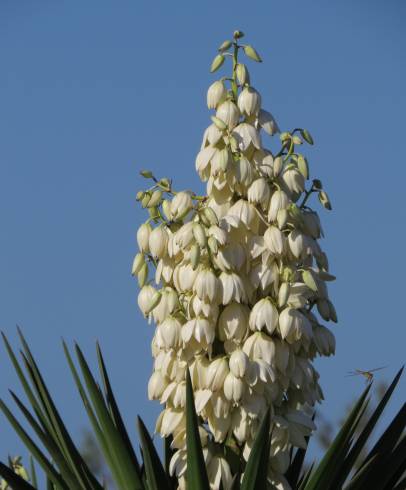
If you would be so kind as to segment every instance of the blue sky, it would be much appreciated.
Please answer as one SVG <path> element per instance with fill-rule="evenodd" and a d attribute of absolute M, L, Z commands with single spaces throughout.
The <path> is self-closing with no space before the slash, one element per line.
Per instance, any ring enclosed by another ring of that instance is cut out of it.
<path fill-rule="evenodd" d="M 348 370 L 389 365 L 379 377 L 390 378 L 405 360 L 406 325 L 403 311 L 406 237 L 404 203 L 406 172 L 402 144 L 405 132 L 406 94 L 405 32 L 406 4 L 401 1 L 341 1 L 241 2 L 156 2 L 120 0 L 56 1 L 1 0 L 0 9 L 0 55 L 2 70 L 0 81 L 0 213 L 2 225 L 0 263 L 0 327 L 16 345 L 15 324 L 22 326 L 61 410 L 74 434 L 88 424 L 61 351 L 60 339 L 77 340 L 93 363 L 95 339 L 100 341 L 123 413 L 133 434 L 135 413 L 141 413 L 151 428 L 160 406 L 146 399 L 146 384 L 151 368 L 150 345 L 152 330 L 140 316 L 136 304 L 137 286 L 130 276 L 131 261 L 136 250 L 135 231 L 145 217 L 134 201 L 136 192 L 144 183 L 138 175 L 140 168 L 151 168 L 157 176 L 172 176 L 176 188 L 204 189 L 194 171 L 194 160 L 210 116 L 205 105 L 206 88 L 215 78 L 207 71 L 218 45 L 237 28 L 246 32 L 246 40 L 257 48 L 265 63 L 251 66 L 252 83 L 263 95 L 264 107 L 274 114 L 283 130 L 299 126 L 309 128 L 317 144 L 308 153 L 313 177 L 321 178 L 333 201 L 333 213 L 321 211 L 326 237 L 324 247 L 330 258 L 331 269 L 339 278 L 330 291 L 339 315 L 336 357 L 317 362 L 326 401 L 321 410 L 336 419 L 350 398 L 364 387 L 361 378 L 344 378 Z M 1 416 L 0 459 L 21 450 L 21 444 Z M 0 350 L 0 397 L 8 399 L 7 388 L 18 385 L 2 346 Z M 406 383 L 403 379 L 388 417 L 404 398 Z"/>

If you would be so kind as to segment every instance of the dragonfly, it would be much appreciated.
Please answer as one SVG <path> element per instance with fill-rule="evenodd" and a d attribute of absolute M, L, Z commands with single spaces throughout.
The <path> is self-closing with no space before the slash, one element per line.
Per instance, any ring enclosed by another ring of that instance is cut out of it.
<path fill-rule="evenodd" d="M 388 366 L 382 366 L 384 367 L 373 368 L 375 369 L 367 370 L 356 369 L 353 371 L 351 371 L 346 375 L 347 377 L 352 376 L 363 376 L 365 379 L 367 384 L 372 382 L 374 377 L 375 372 L 386 368 Z"/>

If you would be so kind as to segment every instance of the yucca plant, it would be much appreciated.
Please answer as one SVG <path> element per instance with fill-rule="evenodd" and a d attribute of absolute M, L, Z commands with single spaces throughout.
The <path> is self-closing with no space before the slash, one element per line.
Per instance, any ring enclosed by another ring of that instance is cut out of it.
<path fill-rule="evenodd" d="M 406 422 L 406 404 L 402 407 L 365 458 L 355 469 L 355 463 L 368 440 L 395 388 L 402 373 L 401 368 L 358 436 L 354 435 L 369 402 L 368 395 L 371 387 L 370 383 L 355 404 L 346 421 L 321 461 L 304 470 L 306 450 L 299 449 L 291 453 L 290 463 L 286 476 L 292 489 L 308 490 L 363 489 L 401 490 L 406 488 L 406 439 L 404 433 Z M 71 437 L 55 405 L 36 362 L 23 335 L 19 332 L 22 345 L 21 356 L 22 362 L 18 360 L 7 339 L 3 334 L 6 348 L 30 404 L 30 409 L 11 391 L 12 397 L 45 451 L 23 427 L 4 402 L 0 401 L 1 409 L 31 454 L 31 464 L 28 470 L 23 467 L 19 459 L 0 464 L 0 474 L 4 479 L 2 488 L 10 488 L 17 490 L 39 489 L 34 460 L 46 475 L 48 490 L 101 490 L 107 488 L 90 470 Z M 100 382 L 96 380 L 79 346 L 74 346 L 79 369 L 75 365 L 67 345 L 63 343 L 64 352 L 99 446 L 112 475 L 117 490 L 175 490 L 179 484 L 169 473 L 169 462 L 171 457 L 170 438 L 164 439 L 164 454 L 162 463 L 152 439 L 142 420 L 138 417 L 138 428 L 141 458 L 137 456 L 118 408 L 99 344 L 97 348 Z M 235 475 L 231 488 L 243 490 L 265 490 L 269 488 L 267 481 L 267 465 L 271 440 L 269 410 L 262 419 L 247 463 L 241 465 L 240 472 Z M 190 376 L 187 376 L 186 403 L 187 472 L 187 488 L 191 490 L 206 490 L 210 488 L 201 444 Z M 224 451 L 234 451 L 231 446 Z"/>
<path fill-rule="evenodd" d="M 228 58 L 232 61 L 231 75 L 222 77 L 210 86 L 207 96 L 207 108 L 215 110 L 196 159 L 196 169 L 208 188 L 205 195 L 173 190 L 171 178 L 157 179 L 149 169 L 140 174 L 151 182 L 150 187 L 137 193 L 137 199 L 150 215 L 137 232 L 138 251 L 131 269 L 141 288 L 137 301 L 144 316 L 157 324 L 152 341 L 153 373 L 148 384 L 148 396 L 164 405 L 154 431 L 165 439 L 162 462 L 143 421 L 138 417 L 140 452 L 133 446 L 113 393 L 101 351 L 97 344 L 99 382 L 93 374 L 79 346 L 75 345 L 75 357 L 63 342 L 64 352 L 98 445 L 118 490 L 235 490 L 268 490 L 405 489 L 406 453 L 404 431 L 406 420 L 404 405 L 368 454 L 360 456 L 400 377 L 400 371 L 369 418 L 365 416 L 371 384 L 367 386 L 321 461 L 307 466 L 305 459 L 309 439 L 314 429 L 314 406 L 324 398 L 313 363 L 315 357 L 335 354 L 334 335 L 322 322 L 337 322 L 336 311 L 328 293 L 327 283 L 335 279 L 319 243 L 323 235 L 318 213 L 309 206 L 314 195 L 325 209 L 331 210 L 331 203 L 319 178 L 309 182 L 309 164 L 300 147 L 306 143 L 313 146 L 313 137 L 303 127 L 281 132 L 273 116 L 262 108 L 261 96 L 251 84 L 247 67 L 238 56 L 242 54 L 256 62 L 262 61 L 254 47 L 242 43 L 243 33 L 235 30 L 232 39 L 222 43 L 210 69 L 216 73 Z M 11 392 L 12 397 L 35 436 L 26 431 L 7 405 L 0 400 L 0 408 L 31 453 L 30 468 L 25 468 L 18 457 L 0 465 L 2 488 L 25 489 L 39 488 L 35 467 L 42 467 L 49 490 L 101 490 L 108 487 L 90 468 L 65 426 L 25 339 L 19 331 L 22 348 L 19 361 L 4 335 L 5 346 L 31 406 Z M 280 145 L 272 150 L 263 144 L 263 136 L 272 138 L 269 144 Z"/>

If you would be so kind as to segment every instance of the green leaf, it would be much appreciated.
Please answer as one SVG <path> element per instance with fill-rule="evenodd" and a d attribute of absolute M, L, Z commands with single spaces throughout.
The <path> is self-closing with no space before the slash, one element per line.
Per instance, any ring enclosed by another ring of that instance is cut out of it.
<path fill-rule="evenodd" d="M 241 490 L 267 490 L 267 480 L 270 438 L 270 409 L 268 408 L 262 420 L 253 444 L 245 470 L 243 480 L 241 486 Z"/>
<path fill-rule="evenodd" d="M 67 466 L 77 481 L 76 486 L 85 490 L 90 486 L 90 489 L 101 490 L 102 488 L 95 477 L 90 471 L 86 463 L 75 446 L 59 414 L 47 388 L 38 367 L 26 341 L 20 329 L 18 327 L 18 333 L 22 343 L 25 353 L 23 357 L 26 367 L 43 408 L 47 422 L 45 430 L 56 445 L 66 460 Z"/>
<path fill-rule="evenodd" d="M 57 472 L 43 453 L 19 423 L 1 399 L 0 401 L 0 408 L 13 427 L 15 431 L 31 453 L 35 458 L 52 481 L 56 484 L 58 488 L 65 490 L 70 490 L 68 485 Z"/>
<path fill-rule="evenodd" d="M 285 475 L 289 483 L 292 488 L 296 488 L 302 470 L 305 457 L 307 450 L 307 445 L 309 441 L 309 437 L 306 437 L 306 449 L 298 448 L 286 474 Z"/>
<path fill-rule="evenodd" d="M 149 490 L 169 490 L 170 486 L 166 476 L 165 471 L 148 432 L 141 418 L 137 416 L 138 426 L 138 430 L 140 437 L 141 444 L 148 486 Z"/>
<path fill-rule="evenodd" d="M 141 490 L 143 486 L 137 471 L 137 466 L 134 460 L 132 460 L 124 442 L 121 437 L 112 420 L 109 412 L 106 406 L 100 389 L 92 375 L 88 365 L 77 343 L 75 347 L 76 352 L 86 386 L 102 429 L 104 436 L 110 447 L 110 453 L 118 474 L 121 476 L 120 481 L 120 488 L 131 490 Z"/>
<path fill-rule="evenodd" d="M 358 490 L 366 488 L 370 485 L 374 486 L 379 481 L 383 484 L 380 488 L 384 489 L 384 482 L 382 483 L 382 479 L 384 475 L 392 476 L 402 463 L 402 457 L 406 458 L 406 451 L 399 455 L 396 452 L 398 443 L 405 429 L 406 423 L 406 403 L 399 411 L 383 434 L 377 442 L 366 458 L 364 462 L 345 489 Z M 396 453 L 396 458 L 394 455 Z"/>
<path fill-rule="evenodd" d="M 19 408 L 35 432 L 54 460 L 67 484 L 79 488 L 83 488 L 86 490 L 86 486 L 82 485 L 73 472 L 72 472 L 68 462 L 50 435 L 43 432 L 38 424 L 24 405 L 14 393 L 10 391 L 11 395 Z"/>
<path fill-rule="evenodd" d="M 313 462 L 310 466 L 306 473 L 301 477 L 298 483 L 298 490 L 304 490 L 312 474 L 314 466 L 315 466 L 315 462 Z"/>
<path fill-rule="evenodd" d="M 17 474 L 11 469 L 0 461 L 0 474 L 6 481 L 14 490 L 36 490 L 33 486 Z"/>
<path fill-rule="evenodd" d="M 37 478 L 34 461 L 34 460 L 31 454 L 30 457 L 30 477 L 32 485 L 33 485 L 36 489 L 38 485 L 37 481 Z"/>
<path fill-rule="evenodd" d="M 372 432 L 393 392 L 403 372 L 403 368 L 401 368 L 395 377 L 376 408 L 370 417 L 367 423 L 351 449 L 344 462 L 337 477 L 333 483 L 334 487 L 341 488 L 350 473 L 354 467 L 355 463 Z"/>
<path fill-rule="evenodd" d="M 346 421 L 334 440 L 327 452 L 306 485 L 305 490 L 328 490 L 330 483 L 339 471 L 347 451 L 349 447 L 348 446 L 367 404 L 365 402 L 367 396 L 372 385 L 369 385 L 364 391 L 347 418 Z"/>
<path fill-rule="evenodd" d="M 198 426 L 197 418 L 193 396 L 193 390 L 189 370 L 187 370 L 186 389 L 186 432 L 187 454 L 187 464 L 186 477 L 188 490 L 209 490 L 210 488 L 205 464 L 203 454 Z"/>
<path fill-rule="evenodd" d="M 110 413 L 115 425 L 121 436 L 129 454 L 134 463 L 137 468 L 137 471 L 140 476 L 141 473 L 140 466 L 126 429 L 117 404 L 115 398 L 108 375 L 100 347 L 98 343 L 96 343 L 97 356 L 99 365 L 99 369 L 102 379 L 106 398 L 109 408 Z"/>

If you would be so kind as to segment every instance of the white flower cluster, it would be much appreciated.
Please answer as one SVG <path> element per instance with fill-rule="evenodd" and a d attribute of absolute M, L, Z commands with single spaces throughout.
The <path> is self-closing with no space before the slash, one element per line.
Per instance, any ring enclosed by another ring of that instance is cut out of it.
<path fill-rule="evenodd" d="M 207 106 L 214 110 L 213 123 L 205 130 L 202 146 L 196 160 L 196 168 L 202 180 L 207 182 L 207 196 L 198 196 L 188 191 L 175 193 L 167 179 L 156 180 L 149 171 L 142 174 L 155 180 L 149 191 L 139 193 L 138 198 L 150 212 L 150 219 L 139 228 L 137 238 L 140 251 L 134 259 L 133 270 L 141 285 L 138 303 L 143 314 L 157 323 L 152 345 L 154 368 L 148 387 L 149 397 L 160 401 L 164 407 L 157 422 L 156 431 L 164 437 L 173 437 L 172 447 L 176 450 L 171 462 L 171 471 L 177 476 L 180 488 L 186 488 L 185 391 L 186 369 L 190 370 L 211 489 L 229 488 L 235 470 L 224 448 L 247 461 L 258 426 L 267 408 L 271 407 L 272 440 L 268 475 L 270 488 L 288 489 L 289 485 L 283 476 L 289 464 L 289 452 L 292 446 L 306 447 L 305 439 L 314 429 L 311 408 L 323 398 L 313 360 L 317 355 L 328 356 L 335 352 L 334 335 L 321 323 L 321 319 L 336 321 L 335 309 L 328 296 L 326 282 L 335 279 L 328 271 L 327 257 L 317 242 L 323 235 L 318 214 L 307 206 L 308 198 L 316 192 L 322 204 L 330 210 L 330 203 L 320 181 L 315 180 L 306 188 L 309 164 L 296 148 L 305 141 L 313 143 L 309 133 L 301 129 L 281 134 L 272 115 L 261 108 L 261 96 L 250 84 L 246 67 L 237 61 L 238 38 L 234 35 L 234 63 L 231 90 L 227 90 L 225 78 L 215 82 L 208 89 Z M 262 133 L 279 136 L 282 149 L 272 153 L 262 142 Z M 148 281 L 148 265 L 155 265 L 155 287 Z"/>

